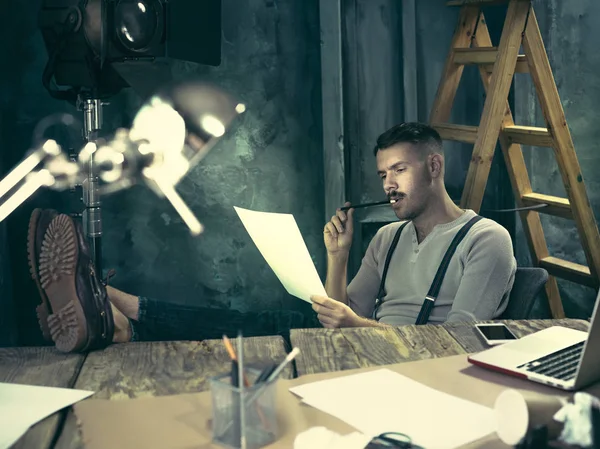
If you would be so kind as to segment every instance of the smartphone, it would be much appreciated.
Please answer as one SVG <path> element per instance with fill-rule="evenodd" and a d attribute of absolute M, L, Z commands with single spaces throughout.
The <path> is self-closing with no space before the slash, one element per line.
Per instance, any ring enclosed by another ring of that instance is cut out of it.
<path fill-rule="evenodd" d="M 501 323 L 482 323 L 480 324 L 475 324 L 475 328 L 488 345 L 497 345 L 505 343 L 516 340 L 517 338 L 512 332 L 505 324 Z"/>

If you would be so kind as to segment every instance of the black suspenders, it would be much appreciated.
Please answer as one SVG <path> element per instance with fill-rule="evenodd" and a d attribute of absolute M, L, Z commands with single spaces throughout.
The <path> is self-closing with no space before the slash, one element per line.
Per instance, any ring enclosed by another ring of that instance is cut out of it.
<path fill-rule="evenodd" d="M 399 227 L 394 236 L 387 254 L 385 262 L 379 289 L 375 302 L 375 305 L 372 318 L 376 320 L 376 313 L 378 309 L 382 302 L 382 298 L 385 294 L 385 282 L 390 262 L 394 251 L 396 247 L 399 240 L 401 234 L 403 230 L 410 221 L 406 221 Z"/>
<path fill-rule="evenodd" d="M 464 225 L 454 237 L 442 260 L 423 303 L 415 324 L 427 324 L 429 316 L 439 293 L 445 275 L 450 262 L 458 246 L 473 225 L 479 221 L 482 217 L 477 215 Z M 383 270 L 380 286 L 376 300 L 372 318 L 376 320 L 376 314 L 382 302 L 382 298 L 385 294 L 385 284 L 388 268 L 394 251 L 398 243 L 401 233 L 408 222 L 405 222 L 398 228 L 388 251 Z"/>

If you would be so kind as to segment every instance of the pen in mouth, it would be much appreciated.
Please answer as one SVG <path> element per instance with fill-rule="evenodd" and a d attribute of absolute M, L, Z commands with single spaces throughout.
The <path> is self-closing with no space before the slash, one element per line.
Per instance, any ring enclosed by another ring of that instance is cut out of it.
<path fill-rule="evenodd" d="M 340 210 L 345 211 L 346 211 L 352 208 L 353 209 L 369 207 L 383 205 L 387 205 L 395 203 L 398 200 L 394 199 L 389 199 L 383 201 L 366 203 L 355 205 L 341 207 Z"/>

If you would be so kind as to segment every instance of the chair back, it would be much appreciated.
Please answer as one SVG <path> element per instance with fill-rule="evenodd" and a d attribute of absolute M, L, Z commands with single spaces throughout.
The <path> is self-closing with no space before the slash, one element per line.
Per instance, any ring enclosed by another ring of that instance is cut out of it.
<path fill-rule="evenodd" d="M 517 267 L 514 281 L 507 307 L 499 319 L 510 319 L 519 320 L 528 319 L 535 302 L 537 296 L 544 286 L 548 278 L 548 273 L 545 269 L 537 267 Z"/>

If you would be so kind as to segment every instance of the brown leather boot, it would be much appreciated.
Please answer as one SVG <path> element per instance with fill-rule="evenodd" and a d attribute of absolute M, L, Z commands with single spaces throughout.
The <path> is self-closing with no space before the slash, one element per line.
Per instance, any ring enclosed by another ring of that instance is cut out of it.
<path fill-rule="evenodd" d="M 41 302 L 36 309 L 38 320 L 44 339 L 51 341 L 51 337 L 47 322 L 48 317 L 51 312 L 50 304 L 40 282 L 38 261 L 40 256 L 43 239 L 47 229 L 53 219 L 59 214 L 58 211 L 51 209 L 43 209 L 37 208 L 31 213 L 28 230 L 27 246 L 28 258 L 31 276 L 37 287 L 41 298 Z"/>
<path fill-rule="evenodd" d="M 104 286 L 95 271 L 89 247 L 80 223 L 66 215 L 60 214 L 53 219 L 47 229 L 42 245 L 39 261 L 39 270 L 40 282 L 50 303 L 52 311 L 47 321 L 52 340 L 55 342 L 57 349 L 63 352 L 84 352 L 105 347 L 112 342 L 114 331 L 114 324 L 111 306 Z"/>

